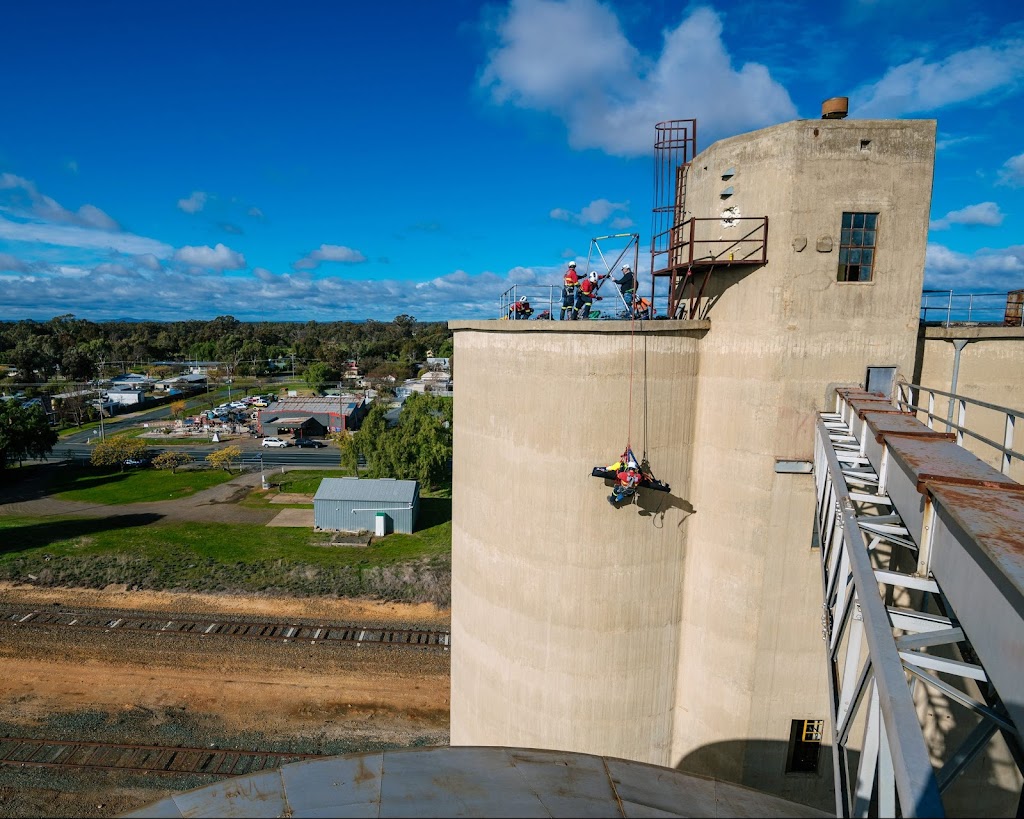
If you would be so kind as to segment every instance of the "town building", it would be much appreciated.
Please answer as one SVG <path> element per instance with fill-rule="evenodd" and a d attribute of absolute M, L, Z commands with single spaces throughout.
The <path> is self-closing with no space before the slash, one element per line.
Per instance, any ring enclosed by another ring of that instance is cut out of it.
<path fill-rule="evenodd" d="M 411 534 L 414 530 L 419 508 L 419 485 L 417 481 L 389 479 L 363 479 L 351 477 L 347 478 L 327 478 L 321 481 L 313 500 L 315 529 L 329 531 L 369 531 L 381 535 L 396 532 Z"/>
<path fill-rule="evenodd" d="M 270 407 L 259 410 L 256 420 L 261 434 L 267 436 L 289 435 L 322 436 L 330 433 L 358 430 L 363 418 L 368 411 L 367 403 L 363 396 L 347 393 L 332 397 L 304 398 L 284 398 L 277 401 Z"/>

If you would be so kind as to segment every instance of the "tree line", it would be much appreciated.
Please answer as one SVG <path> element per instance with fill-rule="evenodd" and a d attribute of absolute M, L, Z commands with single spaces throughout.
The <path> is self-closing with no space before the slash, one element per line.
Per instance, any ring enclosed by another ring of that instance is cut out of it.
<path fill-rule="evenodd" d="M 367 465 L 366 477 L 374 478 L 389 477 L 406 480 L 417 480 L 427 488 L 435 488 L 451 481 L 453 402 L 451 398 L 415 392 L 405 400 L 396 425 L 388 424 L 389 408 L 385 402 L 374 403 L 356 433 L 340 436 L 341 465 L 357 476 L 360 455 Z"/>
<path fill-rule="evenodd" d="M 419 322 L 409 315 L 400 315 L 390 322 L 370 320 L 363 322 L 243 322 L 227 314 L 208 321 L 194 320 L 167 322 L 90 321 L 67 314 L 44 321 L 25 320 L 0 323 L 0 363 L 17 372 L 5 380 L 12 384 L 28 385 L 44 383 L 57 376 L 70 382 L 86 382 L 106 375 L 137 370 L 158 361 L 221 361 L 231 375 L 262 376 L 278 371 L 278 365 L 286 361 L 298 375 L 316 361 L 325 380 L 339 379 L 349 361 L 355 361 L 363 374 L 393 375 L 404 378 L 414 376 L 413 365 L 424 360 L 428 351 L 439 357 L 450 357 L 452 348 L 451 334 L 444 322 Z"/>

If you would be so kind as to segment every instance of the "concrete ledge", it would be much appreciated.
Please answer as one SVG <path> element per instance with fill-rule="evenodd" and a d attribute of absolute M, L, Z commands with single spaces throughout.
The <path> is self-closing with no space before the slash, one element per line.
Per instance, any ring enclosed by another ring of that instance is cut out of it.
<path fill-rule="evenodd" d="M 492 332 L 541 333 L 570 334 L 597 333 L 602 334 L 627 334 L 633 331 L 646 334 L 681 333 L 689 332 L 703 334 L 711 329 L 711 320 L 664 320 L 642 321 L 632 322 L 623 320 L 579 321 L 530 320 L 524 321 L 511 321 L 503 319 L 495 320 L 465 320 L 448 322 L 448 328 L 453 331 L 468 330 Z"/>
<path fill-rule="evenodd" d="M 920 335 L 926 339 L 940 339 L 951 340 L 964 339 L 971 340 L 994 339 L 1024 339 L 1024 327 L 988 326 L 975 325 L 933 326 L 926 326 L 922 325 Z"/>

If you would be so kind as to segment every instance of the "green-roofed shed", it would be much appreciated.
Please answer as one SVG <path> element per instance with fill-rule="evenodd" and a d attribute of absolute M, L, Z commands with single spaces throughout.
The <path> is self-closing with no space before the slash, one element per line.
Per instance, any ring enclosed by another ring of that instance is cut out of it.
<path fill-rule="evenodd" d="M 370 531 L 381 534 L 378 516 L 382 516 L 384 533 L 396 532 L 413 533 L 419 506 L 419 487 L 417 481 L 388 479 L 325 478 L 321 483 L 313 499 L 315 528 L 319 530 L 338 531 Z"/>

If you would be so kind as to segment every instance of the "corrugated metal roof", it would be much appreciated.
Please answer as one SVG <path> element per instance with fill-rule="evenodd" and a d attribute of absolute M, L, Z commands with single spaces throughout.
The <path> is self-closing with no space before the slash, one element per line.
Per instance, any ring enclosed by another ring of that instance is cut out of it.
<path fill-rule="evenodd" d="M 400 817 L 507 816 L 530 817 L 711 817 L 734 816 L 781 817 L 825 817 L 831 814 L 749 788 L 667 768 L 620 759 L 567 752 L 512 748 L 441 747 L 375 752 L 294 763 L 176 795 L 124 815 L 138 817 L 218 816 L 223 817 L 331 816 Z"/>
<path fill-rule="evenodd" d="M 324 478 L 321 483 L 314 497 L 314 502 L 320 500 L 392 502 L 411 503 L 415 499 L 418 485 L 416 481 L 388 479 Z"/>
<path fill-rule="evenodd" d="M 340 397 L 330 397 L 306 399 L 297 399 L 291 398 L 281 399 L 274 403 L 273 409 L 280 413 L 340 413 L 349 414 L 357 406 L 360 399 L 356 396 L 350 395 L 344 395 Z"/>

